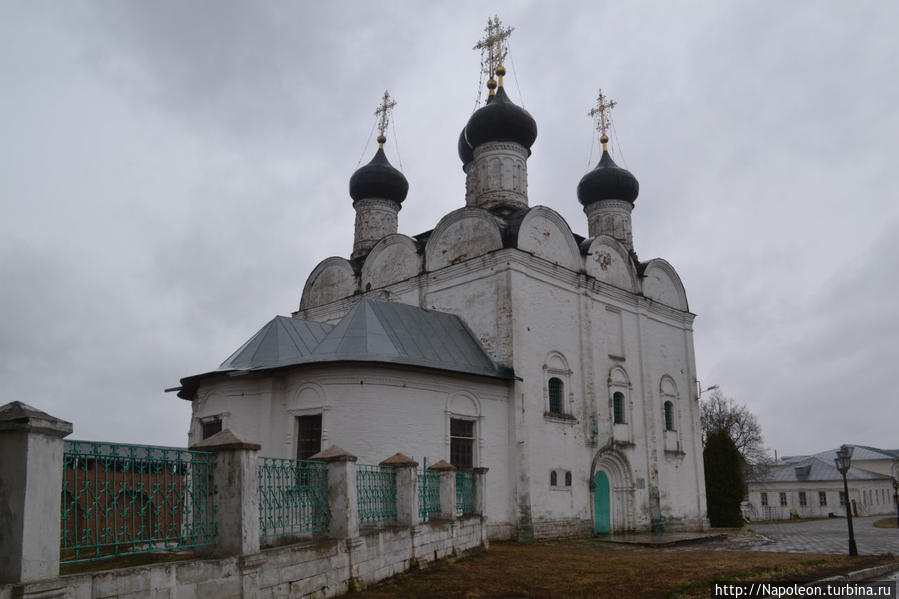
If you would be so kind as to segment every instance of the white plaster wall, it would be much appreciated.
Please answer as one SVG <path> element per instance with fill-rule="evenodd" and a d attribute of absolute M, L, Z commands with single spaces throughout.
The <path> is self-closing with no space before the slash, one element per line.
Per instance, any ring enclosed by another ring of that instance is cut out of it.
<path fill-rule="evenodd" d="M 542 206 L 538 206 L 528 211 L 518 231 L 517 247 L 523 251 L 531 253 L 552 263 L 575 271 L 580 269 L 582 265 L 582 260 L 576 243 L 566 222 L 556 213 L 550 209 Z"/>
<path fill-rule="evenodd" d="M 753 520 L 766 520 L 789 519 L 791 510 L 796 510 L 801 517 L 826 517 L 831 513 L 841 517 L 845 515 L 845 506 L 840 505 L 839 495 L 843 490 L 842 481 L 808 481 L 804 483 L 791 482 L 775 483 L 748 483 L 749 517 Z M 895 515 L 896 511 L 891 481 L 887 479 L 880 480 L 849 481 L 849 497 L 856 502 L 859 516 Z M 827 496 L 827 506 L 820 506 L 818 492 L 825 492 Z M 799 491 L 805 491 L 807 496 L 807 506 L 800 506 Z M 768 492 L 768 508 L 762 507 L 761 492 Z M 787 506 L 781 506 L 779 495 L 783 491 L 787 496 Z"/>
<path fill-rule="evenodd" d="M 282 377 L 256 375 L 239 384 L 226 380 L 202 385 L 194 405 L 194 432 L 199 430 L 199 417 L 212 414 L 226 414 L 223 426 L 262 446 L 260 455 L 268 457 L 296 458 L 296 416 L 322 413 L 322 448 L 336 445 L 357 456 L 360 464 L 376 464 L 400 451 L 421 463 L 426 456 L 429 464 L 450 459 L 449 419 L 456 416 L 476 420 L 475 466 L 490 468 L 487 476 L 488 518 L 491 524 L 510 525 L 515 521 L 511 504 L 509 437 L 509 385 L 506 381 L 391 366 L 328 365 L 302 367 Z"/>
<path fill-rule="evenodd" d="M 601 235 L 592 240 L 585 258 L 585 269 L 587 274 L 603 282 L 628 291 L 636 291 L 638 287 L 636 283 L 636 274 L 625 247 L 612 237 Z"/>
<path fill-rule="evenodd" d="M 427 270 L 434 271 L 447 266 L 471 259 L 502 247 L 502 239 L 497 225 L 492 215 L 484 209 L 467 207 L 455 211 L 447 215 L 440 221 L 426 244 L 425 253 L 425 266 Z"/>
<path fill-rule="evenodd" d="M 341 257 L 330 257 L 319 263 L 310 275 L 304 287 L 300 304 L 300 309 L 327 304 L 338 299 L 353 295 L 357 287 L 357 282 L 355 274 L 349 262 Z"/>
<path fill-rule="evenodd" d="M 414 241 L 406 236 L 396 234 L 385 237 L 374 247 L 366 258 L 362 270 L 362 289 L 367 291 L 372 289 L 376 289 L 417 276 L 421 270 L 422 260 L 417 251 Z"/>

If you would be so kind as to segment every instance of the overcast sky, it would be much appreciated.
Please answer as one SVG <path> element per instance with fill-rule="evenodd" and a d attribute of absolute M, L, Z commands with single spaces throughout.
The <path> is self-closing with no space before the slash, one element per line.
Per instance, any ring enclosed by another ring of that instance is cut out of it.
<path fill-rule="evenodd" d="M 493 13 L 513 27 L 505 88 L 535 117 L 539 132 L 529 163 L 529 203 L 554 208 L 583 236 L 588 228 L 574 189 L 599 156 L 588 113 L 600 88 L 616 102 L 612 155 L 638 177 L 641 189 L 633 215 L 635 248 L 642 260 L 662 256 L 675 266 L 684 282 L 695 321 L 696 364 L 703 386 L 716 384 L 759 416 L 768 446 L 781 455 L 816 452 L 847 442 L 897 449 L 897 368 L 899 364 L 899 34 L 899 2 L 407 2 L 37 2 L 0 1 L 0 331 L 0 404 L 17 399 L 75 423 L 73 438 L 184 445 L 191 404 L 163 391 L 182 377 L 213 369 L 271 317 L 296 311 L 305 279 L 319 260 L 351 251 L 354 214 L 347 188 L 349 176 L 374 153 L 373 113 L 386 87 L 397 100 L 387 154 L 409 179 L 410 191 L 399 217 L 399 231 L 410 235 L 432 229 L 442 215 L 464 205 L 464 178 L 456 152 L 457 136 L 476 104 L 480 55 L 472 49 Z"/>

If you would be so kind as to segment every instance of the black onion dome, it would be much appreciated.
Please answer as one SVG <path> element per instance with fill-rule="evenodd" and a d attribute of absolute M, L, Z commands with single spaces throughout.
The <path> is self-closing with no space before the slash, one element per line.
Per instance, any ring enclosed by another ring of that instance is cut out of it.
<path fill-rule="evenodd" d="M 582 205 L 587 206 L 602 200 L 623 200 L 633 204 L 639 193 L 639 184 L 636 178 L 627 170 L 616 165 L 608 151 L 604 150 L 601 159 L 596 167 L 583 176 L 578 185 L 577 190 L 578 199 Z"/>
<path fill-rule="evenodd" d="M 464 127 L 460 133 L 457 149 L 459 157 L 463 164 L 466 165 L 470 163 L 474 158 L 473 149 L 469 144 L 465 136 L 465 129 Z"/>
<path fill-rule="evenodd" d="M 537 126 L 535 120 L 527 111 L 513 103 L 508 97 L 503 87 L 498 87 L 495 94 L 488 98 L 487 104 L 473 113 L 464 130 L 466 139 L 469 145 L 473 149 L 486 142 L 495 141 L 506 141 L 515 142 L 529 149 L 537 138 Z"/>
<path fill-rule="evenodd" d="M 351 177 L 349 183 L 349 189 L 350 195 L 354 201 L 369 198 L 386 198 L 401 204 L 408 193 L 408 182 L 402 173 L 391 165 L 387 159 L 383 149 L 379 147 L 373 159 L 367 164 L 357 169 Z"/>

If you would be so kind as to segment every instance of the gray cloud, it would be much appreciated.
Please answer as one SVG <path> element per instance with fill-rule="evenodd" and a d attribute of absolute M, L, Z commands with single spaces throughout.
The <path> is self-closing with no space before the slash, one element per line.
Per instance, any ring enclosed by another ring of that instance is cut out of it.
<path fill-rule="evenodd" d="M 455 150 L 456 137 L 475 104 L 478 58 L 471 50 L 488 15 L 480 4 L 98 2 L 75 5 L 6 4 L 0 8 L 0 74 L 8 84 L 0 98 L 0 244 L 2 377 L 9 395 L 76 422 L 76 437 L 183 444 L 188 404 L 160 391 L 181 377 L 213 368 L 273 314 L 295 310 L 306 275 L 325 256 L 349 253 L 354 219 L 346 183 L 359 161 L 371 157 L 372 111 L 387 86 L 399 101 L 387 153 L 409 178 L 411 191 L 400 215 L 400 230 L 411 235 L 432 228 L 440 216 L 461 205 L 464 181 Z M 696 351 L 700 375 L 757 412 L 770 445 L 785 453 L 811 452 L 847 441 L 895 446 L 887 417 L 894 409 L 890 371 L 896 360 L 896 263 L 899 184 L 892 173 L 899 122 L 899 85 L 891 75 L 899 44 L 892 30 L 899 9 L 891 5 L 802 2 L 772 7 L 755 3 L 505 3 L 492 10 L 515 27 L 508 89 L 536 117 L 540 131 L 529 165 L 530 201 L 557 209 L 581 235 L 587 224 L 573 193 L 591 152 L 589 109 L 600 86 L 617 101 L 613 150 L 642 182 L 634 217 L 636 248 L 642 258 L 665 257 L 680 270 L 696 319 Z"/>

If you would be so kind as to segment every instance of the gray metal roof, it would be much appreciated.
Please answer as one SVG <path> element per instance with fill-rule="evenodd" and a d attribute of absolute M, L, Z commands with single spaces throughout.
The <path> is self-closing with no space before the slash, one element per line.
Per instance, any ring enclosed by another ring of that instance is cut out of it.
<path fill-rule="evenodd" d="M 309 357 L 334 326 L 328 324 L 281 316 L 276 316 L 222 363 L 217 370 L 249 370 L 259 368 L 267 368 L 295 364 Z"/>
<path fill-rule="evenodd" d="M 402 364 L 491 376 L 496 376 L 502 373 L 460 317 L 447 313 L 423 309 L 400 303 L 363 299 L 338 323 L 312 354 L 311 359 L 318 361 L 371 361 Z"/>
<path fill-rule="evenodd" d="M 834 481 L 842 481 L 842 477 L 836 467 L 833 459 L 828 460 L 817 456 L 809 456 L 789 463 L 769 466 L 766 472 L 759 477 L 747 482 L 765 482 L 769 483 L 778 482 Z M 852 465 L 847 473 L 847 480 L 869 480 L 891 478 L 885 475 L 868 471 Z"/>
<path fill-rule="evenodd" d="M 852 460 L 894 460 L 899 458 L 899 454 L 894 450 L 887 450 L 866 446 L 850 444 L 853 449 Z M 839 447 L 834 449 L 821 452 L 814 455 L 823 459 L 834 458 Z"/>
<path fill-rule="evenodd" d="M 397 364 L 508 379 L 515 377 L 511 369 L 496 364 L 461 318 L 455 315 L 394 302 L 381 301 L 363 298 L 335 326 L 301 319 L 279 316 L 274 318 L 230 356 L 215 371 L 184 378 L 179 396 L 189 399 L 200 379 L 217 374 L 261 371 L 295 365 L 340 362 L 367 362 Z"/>

